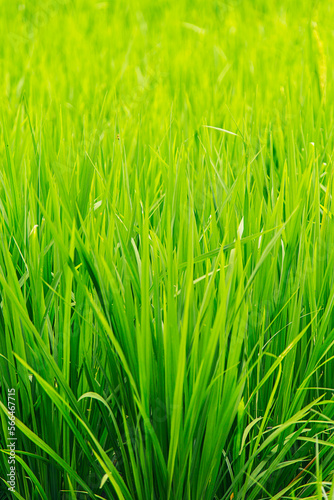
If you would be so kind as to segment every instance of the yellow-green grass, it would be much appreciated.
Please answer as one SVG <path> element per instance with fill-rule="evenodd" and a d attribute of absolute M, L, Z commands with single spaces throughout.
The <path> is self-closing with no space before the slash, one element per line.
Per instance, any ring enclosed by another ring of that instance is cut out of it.
<path fill-rule="evenodd" d="M 334 447 L 334 211 L 333 194 L 334 10 L 332 2 L 255 0 L 104 1 L 90 0 L 1 0 L 0 33 L 0 137 L 0 406 L 1 410 L 0 497 L 49 500 L 68 499 L 184 500 L 333 499 Z M 8 492 L 8 432 L 7 393 L 13 387 L 16 393 L 16 492 Z"/>

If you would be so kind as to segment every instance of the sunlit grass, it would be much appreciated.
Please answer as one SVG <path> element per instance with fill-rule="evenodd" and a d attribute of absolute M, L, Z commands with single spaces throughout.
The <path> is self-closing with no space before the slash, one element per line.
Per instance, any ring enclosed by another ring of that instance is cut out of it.
<path fill-rule="evenodd" d="M 22 3 L 2 0 L 1 30 L 0 275 L 1 498 L 167 500 L 334 499 L 334 314 L 333 97 L 333 8 L 331 3 L 254 1 L 179 2 L 67 0 Z M 7 389 L 16 389 L 16 493 L 8 494 Z"/>

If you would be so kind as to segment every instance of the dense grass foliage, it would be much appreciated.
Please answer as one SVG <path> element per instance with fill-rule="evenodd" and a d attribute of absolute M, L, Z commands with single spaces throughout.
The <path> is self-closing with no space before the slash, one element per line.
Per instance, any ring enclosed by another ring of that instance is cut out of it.
<path fill-rule="evenodd" d="M 331 1 L 217 0 L 142 1 L 54 0 L 2 0 L 0 22 L 1 113 L 0 118 L 0 301 L 0 456 L 1 498 L 38 499 L 208 500 L 307 499 L 333 499 L 334 449 L 334 200 L 333 170 L 334 84 L 334 7 Z M 7 391 L 16 388 L 16 492 L 8 494 Z"/>

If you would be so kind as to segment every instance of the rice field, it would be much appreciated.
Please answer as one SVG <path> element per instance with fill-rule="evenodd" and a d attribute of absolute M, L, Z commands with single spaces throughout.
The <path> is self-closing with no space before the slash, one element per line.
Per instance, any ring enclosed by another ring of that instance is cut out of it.
<path fill-rule="evenodd" d="M 0 353 L 0 499 L 49 500 L 86 499 L 137 500 L 334 500 L 334 205 L 333 162 L 334 140 L 334 4 L 328 0 L 209 0 L 128 0 L 0 0 Z"/>

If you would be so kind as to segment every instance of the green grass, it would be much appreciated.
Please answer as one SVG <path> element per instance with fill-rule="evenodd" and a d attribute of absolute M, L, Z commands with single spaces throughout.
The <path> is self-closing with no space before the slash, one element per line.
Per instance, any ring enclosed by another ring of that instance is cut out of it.
<path fill-rule="evenodd" d="M 187 500 L 334 499 L 334 188 L 333 180 L 334 122 L 334 9 L 331 1 L 217 0 L 142 1 L 50 0 L 1 0 L 0 33 L 0 158 L 0 478 L 0 498 L 59 499 Z M 16 390 L 16 492 L 8 493 L 7 391 Z"/>

